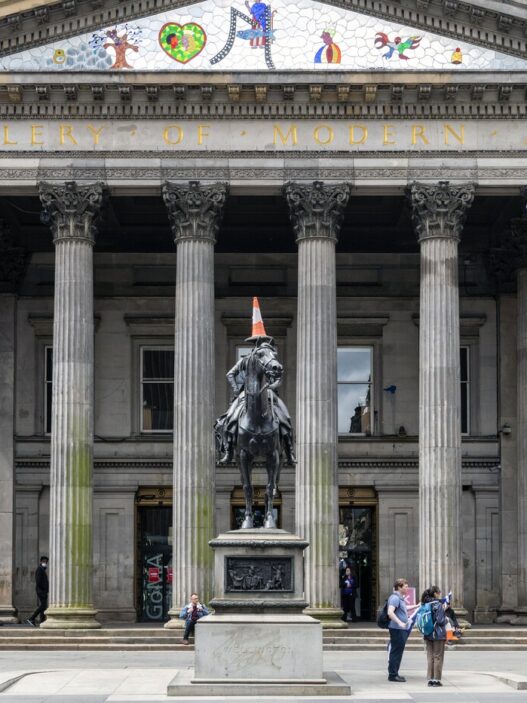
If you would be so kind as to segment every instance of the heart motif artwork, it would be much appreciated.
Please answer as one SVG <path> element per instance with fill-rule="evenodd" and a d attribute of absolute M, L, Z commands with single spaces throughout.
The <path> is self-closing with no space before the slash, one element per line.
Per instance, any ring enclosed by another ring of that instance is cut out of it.
<path fill-rule="evenodd" d="M 192 22 L 182 25 L 175 22 L 170 22 L 163 25 L 159 33 L 159 43 L 161 47 L 169 57 L 180 63 L 187 63 L 198 55 L 203 49 L 206 43 L 207 38 L 204 29 L 198 24 Z"/>

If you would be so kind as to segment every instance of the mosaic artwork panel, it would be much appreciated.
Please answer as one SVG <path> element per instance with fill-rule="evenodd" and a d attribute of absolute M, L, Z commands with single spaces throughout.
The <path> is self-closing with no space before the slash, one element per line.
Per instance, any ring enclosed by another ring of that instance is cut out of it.
<path fill-rule="evenodd" d="M 128 23 L 111 26 L 104 29 L 27 50 L 0 60 L 0 69 L 8 71 L 144 71 L 329 70 L 366 70 L 370 71 L 409 70 L 526 70 L 527 61 L 413 28 L 309 0 L 256 2 L 252 0 L 207 0 L 202 2 Z"/>

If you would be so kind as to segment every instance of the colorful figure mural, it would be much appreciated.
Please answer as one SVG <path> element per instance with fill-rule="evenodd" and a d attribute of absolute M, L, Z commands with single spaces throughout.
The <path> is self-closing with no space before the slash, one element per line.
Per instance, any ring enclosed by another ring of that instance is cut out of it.
<path fill-rule="evenodd" d="M 204 30 L 199 24 L 193 23 L 189 23 L 182 25 L 174 22 L 170 22 L 163 25 L 159 33 L 159 44 L 166 54 L 179 63 L 185 64 L 197 56 L 202 51 L 205 46 L 207 38 Z"/>
<path fill-rule="evenodd" d="M 102 33 L 94 33 L 89 44 L 94 49 L 98 49 L 102 46 L 103 49 L 113 49 L 115 53 L 114 64 L 109 68 L 118 70 L 123 69 L 134 69 L 128 62 L 126 57 L 127 51 L 131 50 L 137 53 L 139 50 L 139 45 L 130 42 L 136 41 L 142 33 L 140 27 L 131 27 L 124 25 L 120 35 L 116 27 L 109 29 Z"/>
<path fill-rule="evenodd" d="M 334 43 L 333 38 L 336 32 L 335 28 L 326 28 L 322 33 L 320 38 L 324 41 L 324 45 L 318 49 L 317 53 L 315 54 L 314 63 L 319 64 L 324 63 L 333 64 L 337 64 L 341 63 L 341 51 L 338 45 Z"/>
<path fill-rule="evenodd" d="M 225 58 L 233 48 L 236 37 L 249 41 L 251 48 L 263 48 L 265 52 L 265 63 L 270 70 L 275 68 L 272 58 L 271 45 L 275 38 L 273 26 L 273 19 L 275 12 L 273 12 L 270 5 L 262 2 L 253 2 L 252 5 L 246 0 L 246 7 L 252 15 L 249 16 L 235 8 L 230 7 L 230 23 L 228 37 L 224 46 L 210 61 L 211 65 L 217 64 Z M 237 22 L 238 18 L 247 23 L 251 29 L 237 30 Z"/>
<path fill-rule="evenodd" d="M 389 60 L 396 53 L 399 59 L 407 60 L 411 57 L 406 56 L 404 52 L 407 50 L 415 50 L 419 45 L 423 37 L 413 36 L 404 41 L 398 35 L 392 42 L 389 38 L 388 35 L 382 32 L 378 32 L 375 36 L 375 40 L 374 44 L 378 50 L 388 46 L 388 51 L 382 57 Z"/>

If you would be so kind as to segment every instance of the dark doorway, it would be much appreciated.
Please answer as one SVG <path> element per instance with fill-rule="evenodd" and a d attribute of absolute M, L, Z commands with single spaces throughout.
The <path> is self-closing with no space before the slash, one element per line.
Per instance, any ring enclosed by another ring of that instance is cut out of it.
<path fill-rule="evenodd" d="M 170 537 L 172 521 L 172 508 L 165 506 L 138 507 L 139 547 L 139 621 L 144 622 L 164 622 L 168 620 L 168 612 L 171 606 L 172 586 L 172 547 Z"/>
<path fill-rule="evenodd" d="M 340 555 L 339 570 L 342 574 L 346 566 L 350 567 L 355 578 L 356 588 L 354 619 L 369 621 L 374 619 L 376 608 L 376 506 L 360 506 L 341 506 L 339 510 L 339 543 Z"/>

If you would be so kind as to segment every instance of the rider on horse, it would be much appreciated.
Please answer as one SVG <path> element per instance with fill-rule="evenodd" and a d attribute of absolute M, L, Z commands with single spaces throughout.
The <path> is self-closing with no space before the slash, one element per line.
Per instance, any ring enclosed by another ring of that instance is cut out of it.
<path fill-rule="evenodd" d="M 216 429 L 221 438 L 221 443 L 224 451 L 219 464 L 224 464 L 232 462 L 240 414 L 244 406 L 245 393 L 244 393 L 248 356 L 245 356 L 237 362 L 233 368 L 228 372 L 226 377 L 233 391 L 233 400 L 227 412 L 217 420 Z M 278 395 L 276 388 L 281 384 L 281 376 L 268 385 L 268 399 L 273 408 L 275 416 L 279 422 L 281 443 L 286 454 L 288 464 L 293 465 L 297 462 L 294 450 L 293 430 L 291 420 L 287 408 Z M 276 351 L 276 345 L 274 339 L 266 335 L 257 335 L 247 338 L 246 342 L 254 342 L 256 349 L 267 346 Z"/>

